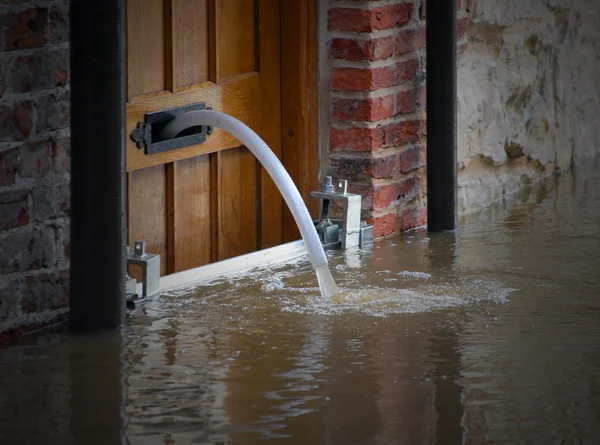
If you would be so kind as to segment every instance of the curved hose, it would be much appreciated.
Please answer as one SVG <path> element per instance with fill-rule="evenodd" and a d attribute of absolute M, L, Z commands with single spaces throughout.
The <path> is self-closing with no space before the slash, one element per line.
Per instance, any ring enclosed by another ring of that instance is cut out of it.
<path fill-rule="evenodd" d="M 316 270 L 325 269 L 321 266 L 327 266 L 328 261 L 307 208 L 293 181 L 277 157 L 261 138 L 251 129 L 239 120 L 223 113 L 207 110 L 191 111 L 175 118 L 165 126 L 160 135 L 161 139 L 172 139 L 187 128 L 201 125 L 219 127 L 229 132 L 251 151 L 265 168 L 279 189 L 291 212 L 298 226 L 306 245 L 312 266 Z"/>

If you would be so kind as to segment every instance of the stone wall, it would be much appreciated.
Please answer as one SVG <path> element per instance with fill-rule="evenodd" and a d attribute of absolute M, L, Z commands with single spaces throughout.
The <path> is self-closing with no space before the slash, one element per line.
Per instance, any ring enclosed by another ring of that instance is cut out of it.
<path fill-rule="evenodd" d="M 459 58 L 458 90 L 459 210 L 465 213 L 482 207 L 543 176 L 585 161 L 600 152 L 600 6 L 596 0 L 474 0 L 470 14 L 468 49 Z"/>
<path fill-rule="evenodd" d="M 425 67 L 425 24 L 426 14 L 424 0 L 331 0 L 322 6 L 321 19 L 327 25 L 321 27 L 321 42 L 324 47 L 321 52 L 322 113 L 326 116 L 321 121 L 323 163 L 327 165 L 324 171 L 335 178 L 348 179 L 351 185 L 349 191 L 363 195 L 363 218 L 374 226 L 374 235 L 379 237 L 425 224 L 426 220 L 425 133 L 425 86 L 419 78 Z M 466 36 L 468 2 L 458 0 L 457 4 L 459 19 L 458 30 L 459 50 L 463 50 Z"/>
<path fill-rule="evenodd" d="M 63 313 L 68 303 L 69 231 L 69 93 L 68 0 L 0 0 L 0 333 L 24 326 L 31 326 L 50 321 Z"/>

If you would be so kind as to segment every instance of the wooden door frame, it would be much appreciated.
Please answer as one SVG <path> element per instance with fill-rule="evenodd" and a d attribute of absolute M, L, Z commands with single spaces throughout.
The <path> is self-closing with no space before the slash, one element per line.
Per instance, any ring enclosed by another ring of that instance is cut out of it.
<path fill-rule="evenodd" d="M 119 328 L 124 319 L 126 227 L 126 138 L 126 64 L 126 0 L 107 0 L 91 9 L 84 0 L 72 0 L 70 22 L 74 30 L 69 38 L 72 46 L 71 59 L 72 105 L 77 111 L 72 118 L 72 181 L 71 235 L 72 264 L 70 278 L 71 290 L 70 303 L 73 325 L 89 331 Z M 308 168 L 298 169 L 297 166 L 312 167 L 319 173 L 318 68 L 318 0 L 282 0 L 282 9 L 282 146 L 294 147 L 295 157 L 281 160 L 289 170 L 312 213 L 316 215 L 317 210 L 310 204 L 309 193 L 318 186 L 318 177 L 309 177 Z M 288 213 L 284 225 L 284 241 L 295 238 L 295 224 Z M 99 218 L 98 210 L 114 217 L 107 224 L 105 218 Z M 99 26 L 113 31 L 110 38 L 99 32 Z M 90 79 L 96 79 L 95 88 L 89 88 Z M 104 286 L 94 286 L 99 276 Z M 106 240 L 111 240 L 113 249 L 107 248 Z M 110 147 L 102 146 L 110 138 Z M 109 98 L 112 106 L 105 106 Z M 101 73 L 97 66 L 105 67 Z M 83 155 L 92 152 L 94 156 Z M 90 195 L 99 199 L 89 199 Z"/>
<path fill-rule="evenodd" d="M 319 23 L 319 0 L 281 0 L 281 51 L 282 56 L 281 63 L 282 77 L 281 81 L 282 99 L 282 153 L 293 153 L 297 155 L 290 159 L 283 157 L 282 162 L 294 180 L 313 217 L 318 217 L 318 202 L 310 201 L 309 191 L 318 190 L 320 165 L 319 142 L 319 41 L 318 37 Z M 299 233 L 286 205 L 284 212 L 284 242 L 299 238 Z"/>

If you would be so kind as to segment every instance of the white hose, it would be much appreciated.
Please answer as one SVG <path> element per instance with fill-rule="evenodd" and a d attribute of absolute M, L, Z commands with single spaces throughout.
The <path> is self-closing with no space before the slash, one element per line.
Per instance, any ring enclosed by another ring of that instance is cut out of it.
<path fill-rule="evenodd" d="M 165 126 L 160 135 L 163 140 L 175 138 L 179 133 L 188 128 L 201 125 L 219 127 L 230 133 L 235 137 L 252 152 L 267 171 L 277 186 L 288 206 L 298 226 L 307 248 L 312 266 L 315 270 L 327 265 L 328 261 L 310 215 L 302 198 L 293 181 L 277 157 L 261 138 L 251 129 L 239 120 L 223 113 L 207 110 L 191 111 L 175 118 Z"/>

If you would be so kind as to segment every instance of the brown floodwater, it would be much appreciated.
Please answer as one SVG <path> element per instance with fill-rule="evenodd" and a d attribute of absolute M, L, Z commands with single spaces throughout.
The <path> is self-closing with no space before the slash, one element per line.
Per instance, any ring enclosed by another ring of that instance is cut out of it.
<path fill-rule="evenodd" d="M 192 290 L 168 294 L 131 313 L 123 333 L 76 337 L 58 333 L 29 338 L 0 352 L 0 444 L 328 444 L 600 444 L 600 177 L 598 164 L 587 169 L 550 178 L 480 212 L 462 218 L 458 233 L 432 234 L 418 231 L 376 243 L 372 251 L 330 252 L 332 273 L 345 292 L 334 301 L 323 301 L 307 259 L 240 276 L 217 280 Z"/>

